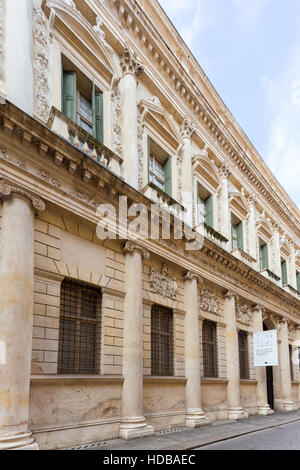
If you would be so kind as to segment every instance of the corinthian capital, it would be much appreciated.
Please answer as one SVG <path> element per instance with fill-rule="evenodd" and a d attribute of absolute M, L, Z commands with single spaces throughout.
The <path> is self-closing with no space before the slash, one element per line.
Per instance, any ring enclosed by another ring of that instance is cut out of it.
<path fill-rule="evenodd" d="M 193 134 L 195 131 L 195 129 L 192 123 L 188 118 L 184 118 L 181 125 L 180 130 L 182 138 L 191 138 Z"/>
<path fill-rule="evenodd" d="M 131 50 L 127 43 L 126 45 L 123 53 L 120 58 L 120 65 L 122 69 L 123 75 L 127 74 L 131 74 L 135 76 L 139 76 L 144 70 L 143 66 L 141 65 L 135 52 Z"/>
<path fill-rule="evenodd" d="M 227 162 L 223 162 L 219 170 L 220 177 L 226 178 L 231 174 L 231 170 L 229 164 Z"/>
<path fill-rule="evenodd" d="M 10 197 L 14 195 L 18 195 L 23 197 L 29 200 L 31 203 L 34 209 L 41 211 L 45 210 L 45 204 L 42 199 L 29 193 L 29 192 L 21 188 L 4 181 L 2 178 L 0 181 L 0 196 L 5 197 Z"/>

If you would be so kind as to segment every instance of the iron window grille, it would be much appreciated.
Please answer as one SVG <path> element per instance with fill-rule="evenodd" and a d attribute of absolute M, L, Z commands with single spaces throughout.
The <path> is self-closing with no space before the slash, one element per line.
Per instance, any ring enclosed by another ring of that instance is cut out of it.
<path fill-rule="evenodd" d="M 293 350 L 292 345 L 289 345 L 289 353 L 290 365 L 290 369 L 291 381 L 294 381 L 294 374 L 293 363 L 293 359 L 292 354 L 293 356 Z"/>
<path fill-rule="evenodd" d="M 217 330 L 216 323 L 208 320 L 203 320 L 202 332 L 203 354 L 204 377 L 217 377 L 218 375 L 217 347 Z"/>
<path fill-rule="evenodd" d="M 100 367 L 100 333 L 101 311 L 101 294 L 99 289 L 85 284 L 69 280 L 64 280 L 61 286 L 59 335 L 58 362 L 58 374 L 95 374 L 99 373 Z"/>
<path fill-rule="evenodd" d="M 174 376 L 174 348 L 173 343 L 174 339 L 173 332 L 173 313 L 170 309 L 156 305 L 153 305 L 151 311 L 151 374 L 154 376 Z"/>
<path fill-rule="evenodd" d="M 248 333 L 244 331 L 239 331 L 238 335 L 239 351 L 240 376 L 241 379 L 249 379 L 249 364 L 248 343 Z"/>

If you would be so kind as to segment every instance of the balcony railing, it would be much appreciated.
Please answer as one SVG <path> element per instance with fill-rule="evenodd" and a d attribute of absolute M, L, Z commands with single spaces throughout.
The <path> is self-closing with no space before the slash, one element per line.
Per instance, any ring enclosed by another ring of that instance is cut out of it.
<path fill-rule="evenodd" d="M 71 142 L 75 146 L 77 147 L 97 162 L 105 166 L 119 176 L 121 175 L 121 166 L 123 162 L 122 158 L 113 152 L 91 135 L 71 120 L 60 111 L 54 107 L 52 107 L 49 119 L 47 124 L 50 129 Z"/>
<path fill-rule="evenodd" d="M 237 248 L 231 251 L 232 256 L 233 255 L 237 258 L 242 261 L 249 266 L 254 269 L 256 264 L 257 260 L 255 259 L 243 250 L 239 248 Z"/>
<path fill-rule="evenodd" d="M 184 211 L 184 207 L 177 201 L 167 194 L 153 183 L 149 181 L 142 191 L 144 194 L 156 203 L 163 209 L 167 210 L 169 212 L 173 215 L 181 219 L 183 218 Z"/>
<path fill-rule="evenodd" d="M 202 234 L 211 241 L 226 250 L 226 246 L 228 242 L 228 239 L 218 232 L 216 230 L 205 223 L 204 224 L 200 224 L 194 228 L 197 232 Z"/>

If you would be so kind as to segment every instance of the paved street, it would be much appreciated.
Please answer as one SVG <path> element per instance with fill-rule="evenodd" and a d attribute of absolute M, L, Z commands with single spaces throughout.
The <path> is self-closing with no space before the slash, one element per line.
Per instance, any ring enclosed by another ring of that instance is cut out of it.
<path fill-rule="evenodd" d="M 300 450 L 300 421 L 282 425 L 273 428 L 260 431 L 240 437 L 235 438 L 199 448 L 199 450 Z"/>

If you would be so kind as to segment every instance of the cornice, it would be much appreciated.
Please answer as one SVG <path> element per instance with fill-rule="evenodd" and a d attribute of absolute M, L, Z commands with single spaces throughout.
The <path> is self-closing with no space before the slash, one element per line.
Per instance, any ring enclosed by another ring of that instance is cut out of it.
<path fill-rule="evenodd" d="M 117 196 L 127 194 L 129 203 L 140 202 L 151 208 L 152 201 L 129 185 L 103 165 L 90 158 L 86 154 L 33 118 L 27 115 L 7 101 L 6 104 L 0 106 L 0 129 L 13 148 L 17 145 L 26 153 L 35 155 L 34 160 L 42 169 L 46 163 L 52 163 L 54 172 L 57 165 L 55 157 L 58 153 L 64 158 L 60 164 L 60 170 L 64 172 L 65 178 L 82 188 L 70 194 L 55 180 L 55 185 L 41 177 L 39 179 L 27 171 L 25 165 L 19 162 L 13 163 L 7 156 L 1 163 L 14 170 L 14 175 L 21 175 L 33 188 L 38 186 L 41 197 L 92 222 L 97 224 L 96 210 L 99 204 L 109 197 L 112 204 L 117 204 Z M 277 300 L 272 301 L 273 311 L 278 312 L 277 304 L 279 300 L 294 308 L 297 314 L 300 308 L 300 301 L 230 254 L 209 240 L 205 238 L 204 248 L 198 252 L 187 252 L 184 248 L 184 241 L 171 242 L 164 240 L 157 242 L 153 240 L 139 241 L 139 245 L 144 249 L 166 260 L 178 265 L 181 269 L 192 272 L 225 289 L 233 289 L 242 297 L 246 297 L 253 303 L 262 297 L 265 290 Z M 250 284 L 252 288 L 261 290 L 249 294 L 245 283 Z M 76 172 L 70 172 L 70 163 L 76 166 Z M 270 303 L 264 301 L 264 306 L 270 310 Z M 90 193 L 94 195 L 99 193 L 99 202 Z M 90 178 L 84 177 L 87 170 L 90 174 Z M 205 269 L 204 259 L 208 267 Z"/>
<path fill-rule="evenodd" d="M 182 103 L 189 109 L 190 116 L 193 121 L 197 121 L 207 131 L 211 138 L 241 173 L 251 184 L 252 188 L 265 198 L 272 207 L 295 233 L 299 233 L 299 223 L 296 217 L 288 208 L 282 209 L 282 201 L 265 177 L 267 177 L 276 182 L 289 206 L 294 206 L 294 204 L 274 177 L 241 129 L 230 114 L 214 90 L 218 104 L 224 111 L 227 117 L 231 116 L 230 120 L 234 129 L 245 146 L 246 150 L 242 148 L 225 123 L 219 117 L 212 106 L 201 92 L 197 84 L 193 80 L 168 47 L 164 40 L 147 17 L 139 4 L 130 0 L 109 0 L 116 7 L 115 12 L 118 16 L 120 23 L 125 22 L 127 34 L 137 37 L 139 46 L 156 62 L 161 73 L 167 80 L 170 87 L 177 95 Z M 248 157 L 249 149 L 255 158 L 261 165 L 266 174 L 265 176 L 258 170 L 256 164 Z M 211 91 L 214 89 L 196 61 L 195 66 Z M 295 212 L 298 210 L 295 205 Z"/>

